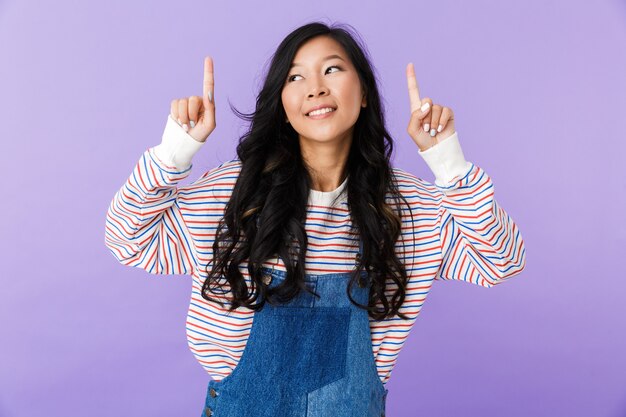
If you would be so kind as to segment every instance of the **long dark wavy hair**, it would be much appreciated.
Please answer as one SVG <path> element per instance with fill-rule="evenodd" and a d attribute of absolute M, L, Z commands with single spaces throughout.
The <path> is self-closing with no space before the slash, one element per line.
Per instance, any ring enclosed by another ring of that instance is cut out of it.
<path fill-rule="evenodd" d="M 395 253 L 395 242 L 401 234 L 401 213 L 399 199 L 406 201 L 400 193 L 394 180 L 390 159 L 393 152 L 393 140 L 385 128 L 384 114 L 374 73 L 365 47 L 356 41 L 360 37 L 350 25 L 312 22 L 294 30 L 281 42 L 273 56 L 261 90 L 256 99 L 256 110 L 249 114 L 239 112 L 231 104 L 231 109 L 241 118 L 250 122 L 250 128 L 240 139 L 236 151 L 242 167 L 218 228 L 213 246 L 213 264 L 202 287 L 202 298 L 224 305 L 224 295 L 229 293 L 230 311 L 242 306 L 255 310 L 261 309 L 267 300 L 272 304 L 289 301 L 303 290 L 318 296 L 305 285 L 305 256 L 308 242 L 305 227 L 308 197 L 312 181 L 301 154 L 298 134 L 287 121 L 280 96 L 294 56 L 303 43 L 317 36 L 329 36 L 342 46 L 358 73 L 368 106 L 362 109 L 353 129 L 353 138 L 346 165 L 348 206 L 352 224 L 363 241 L 363 253 L 346 288 L 349 299 L 360 308 L 367 309 L 370 316 L 376 320 L 397 316 L 407 319 L 399 310 L 405 298 L 408 277 L 404 266 Z M 284 284 L 271 289 L 263 281 L 262 263 L 277 256 L 284 262 L 287 274 Z M 372 278 L 368 306 L 362 305 L 352 298 L 351 291 L 364 267 Z M 239 266 L 247 260 L 251 289 L 246 282 Z M 396 203 L 397 213 L 385 200 L 387 192 Z M 389 280 L 396 284 L 392 294 L 387 294 Z M 211 297 L 208 291 L 220 297 Z"/>

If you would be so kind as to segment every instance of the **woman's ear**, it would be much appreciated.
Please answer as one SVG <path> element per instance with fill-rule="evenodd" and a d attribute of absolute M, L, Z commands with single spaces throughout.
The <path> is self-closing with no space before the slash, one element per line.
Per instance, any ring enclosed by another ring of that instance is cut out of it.
<path fill-rule="evenodd" d="M 362 103 L 361 105 L 362 107 L 366 107 L 367 104 L 366 97 L 364 94 L 362 98 Z"/>

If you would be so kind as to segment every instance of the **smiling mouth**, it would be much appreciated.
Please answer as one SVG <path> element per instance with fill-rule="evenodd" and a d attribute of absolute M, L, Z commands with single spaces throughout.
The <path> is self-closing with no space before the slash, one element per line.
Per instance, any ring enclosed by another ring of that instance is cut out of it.
<path fill-rule="evenodd" d="M 307 113 L 305 115 L 309 117 L 313 117 L 322 116 L 335 111 L 337 110 L 333 108 L 328 107 L 330 108 L 321 109 L 319 110 L 323 110 L 321 112 L 318 110 Z"/>

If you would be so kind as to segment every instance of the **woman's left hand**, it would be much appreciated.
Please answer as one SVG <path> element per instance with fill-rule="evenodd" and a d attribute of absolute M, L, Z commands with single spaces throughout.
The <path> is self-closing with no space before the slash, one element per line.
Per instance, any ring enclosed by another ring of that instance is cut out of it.
<path fill-rule="evenodd" d="M 424 151 L 440 142 L 450 136 L 455 132 L 454 123 L 454 116 L 452 110 L 448 107 L 443 107 L 437 104 L 433 105 L 431 98 L 420 99 L 418 87 L 413 64 L 409 63 L 406 71 L 411 110 L 411 116 L 407 131 L 420 150 Z"/>

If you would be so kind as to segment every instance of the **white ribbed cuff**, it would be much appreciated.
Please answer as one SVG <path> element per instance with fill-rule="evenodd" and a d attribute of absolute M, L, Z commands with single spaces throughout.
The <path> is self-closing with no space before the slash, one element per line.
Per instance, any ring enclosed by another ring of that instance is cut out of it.
<path fill-rule="evenodd" d="M 462 174 L 466 174 L 471 169 L 471 163 L 465 160 L 461 146 L 459 142 L 456 130 L 453 134 L 425 151 L 418 151 L 429 167 L 435 175 L 435 184 L 439 186 L 446 186 L 455 177 Z"/>
<path fill-rule="evenodd" d="M 190 167 L 194 156 L 204 144 L 204 142 L 200 142 L 191 137 L 169 114 L 166 126 L 164 130 L 161 143 L 153 148 L 157 157 L 165 163 L 182 170 Z"/>

